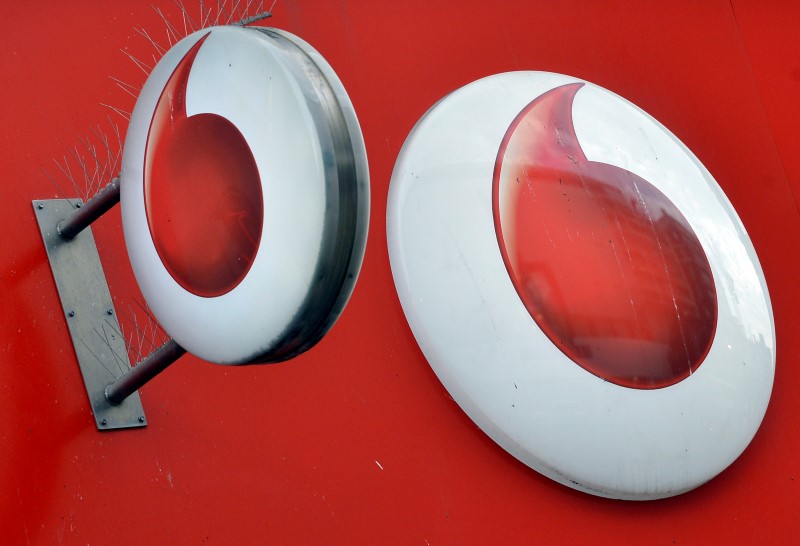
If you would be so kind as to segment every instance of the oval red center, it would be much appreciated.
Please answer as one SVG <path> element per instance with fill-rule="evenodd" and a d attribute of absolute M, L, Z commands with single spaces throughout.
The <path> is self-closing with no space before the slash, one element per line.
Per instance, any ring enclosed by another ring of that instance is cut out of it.
<path fill-rule="evenodd" d="M 232 290 L 243 280 L 254 261 L 262 234 L 264 213 L 261 181 L 256 163 L 246 139 L 230 121 L 216 114 L 208 113 L 186 116 L 186 92 L 191 66 L 207 35 L 191 48 L 177 66 L 164 88 L 155 109 L 149 131 L 145 155 L 144 182 L 145 207 L 150 232 L 156 249 L 165 267 L 178 284 L 190 292 L 203 297 L 220 296 Z"/>
<path fill-rule="evenodd" d="M 547 336 L 566 356 L 589 372 L 621 386 L 645 389 L 666 387 L 685 379 L 701 365 L 713 342 L 717 319 L 717 296 L 709 263 L 696 234 L 676 206 L 655 186 L 632 172 L 607 164 L 587 160 L 576 137 L 572 119 L 573 98 L 583 84 L 577 83 L 556 88 L 535 99 L 520 113 L 508 129 L 500 149 L 495 168 L 493 191 L 495 224 L 501 252 L 516 291 L 533 319 Z"/>

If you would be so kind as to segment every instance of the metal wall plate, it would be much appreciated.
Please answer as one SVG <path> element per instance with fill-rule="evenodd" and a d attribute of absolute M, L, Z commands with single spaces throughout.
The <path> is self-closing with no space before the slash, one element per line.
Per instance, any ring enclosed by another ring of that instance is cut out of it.
<path fill-rule="evenodd" d="M 134 393 L 117 406 L 112 406 L 105 397 L 105 387 L 131 369 L 126 348 L 91 229 L 87 228 L 70 241 L 62 240 L 57 231 L 57 225 L 81 204 L 80 200 L 53 199 L 33 201 L 33 206 L 61 301 L 63 310 L 98 429 L 108 430 L 146 426 L 147 422 L 138 393 Z"/>

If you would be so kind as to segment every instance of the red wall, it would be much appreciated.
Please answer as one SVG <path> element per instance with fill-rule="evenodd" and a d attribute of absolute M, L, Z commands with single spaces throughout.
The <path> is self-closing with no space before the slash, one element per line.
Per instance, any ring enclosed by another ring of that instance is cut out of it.
<path fill-rule="evenodd" d="M 700 543 L 796 543 L 800 537 L 800 426 L 800 342 L 798 317 L 800 265 L 800 128 L 800 3 L 749 1 L 608 2 L 338 1 L 277 2 L 271 24 L 302 36 L 326 56 L 349 90 L 365 135 L 372 177 L 372 217 L 366 259 L 354 296 L 338 323 L 319 345 L 290 364 L 230 369 L 186 357 L 141 391 L 149 426 L 140 430 L 105 433 L 96 431 L 29 201 L 58 194 L 41 170 L 44 166 L 62 186 L 70 185 L 52 164 L 98 125 L 108 131 L 107 114 L 125 130 L 125 120 L 98 103 L 130 110 L 133 101 L 108 75 L 139 86 L 145 77 L 119 49 L 151 62 L 151 45 L 132 29 L 137 25 L 164 43 L 165 25 L 147 2 L 66 1 L 0 2 L 0 179 L 5 226 L 0 253 L 0 541 L 4 544 L 311 544 Z M 704 162 L 738 210 L 758 252 L 771 293 L 777 331 L 777 369 L 772 399 L 761 429 L 746 452 L 723 474 L 691 493 L 662 501 L 634 503 L 598 499 L 557 485 L 514 460 L 476 428 L 444 390 L 422 356 L 404 320 L 391 277 L 385 239 L 385 207 L 390 174 L 402 142 L 418 118 L 441 96 L 479 77 L 510 70 L 548 70 L 588 79 L 633 101 L 671 129 Z M 117 307 L 123 307 L 139 298 L 128 264 L 117 209 L 93 228 Z M 180 20 L 172 1 L 157 2 L 178 25 Z"/>

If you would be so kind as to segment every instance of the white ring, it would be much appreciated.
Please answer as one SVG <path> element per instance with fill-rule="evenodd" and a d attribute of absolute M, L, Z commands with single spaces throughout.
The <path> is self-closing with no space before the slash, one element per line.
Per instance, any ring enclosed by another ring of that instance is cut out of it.
<path fill-rule="evenodd" d="M 775 332 L 767 288 L 755 251 L 734 209 L 708 171 L 676 137 L 646 113 L 615 94 L 587 82 L 576 95 L 573 107 L 575 131 L 588 158 L 629 170 L 651 182 L 677 206 L 695 232 L 709 261 L 717 291 L 718 321 L 715 339 L 703 364 L 688 378 L 664 389 L 645 390 L 623 387 L 600 379 L 574 363 L 552 344 L 522 304 L 504 265 L 493 224 L 492 195 L 493 170 L 502 139 L 516 116 L 533 100 L 553 88 L 581 80 L 553 73 L 516 72 L 492 76 L 472 83 L 445 97 L 423 116 L 405 142 L 393 172 L 387 208 L 387 233 L 392 272 L 404 312 L 420 347 L 441 381 L 467 414 L 498 444 L 529 466 L 560 483 L 596 495 L 626 499 L 653 499 L 679 494 L 706 482 L 731 464 L 751 441 L 766 411 L 774 378 Z"/>

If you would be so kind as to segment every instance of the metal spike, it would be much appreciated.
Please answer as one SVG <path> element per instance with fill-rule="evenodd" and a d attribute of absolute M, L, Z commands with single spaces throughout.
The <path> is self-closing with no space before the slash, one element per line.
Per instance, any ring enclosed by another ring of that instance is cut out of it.
<path fill-rule="evenodd" d="M 111 109 L 111 110 L 120 115 L 124 118 L 129 121 L 131 113 L 113 106 L 104 103 L 100 103 L 101 106 Z"/>
<path fill-rule="evenodd" d="M 151 71 L 152 71 L 152 67 L 151 67 L 131 54 L 121 48 L 120 51 L 130 58 L 130 60 L 134 62 L 139 69 L 148 77 Z"/>
<path fill-rule="evenodd" d="M 141 27 L 134 27 L 134 31 L 142 36 L 149 41 L 151 45 L 155 48 L 158 53 L 163 56 L 166 50 L 152 38 L 149 35 L 145 29 Z"/>

